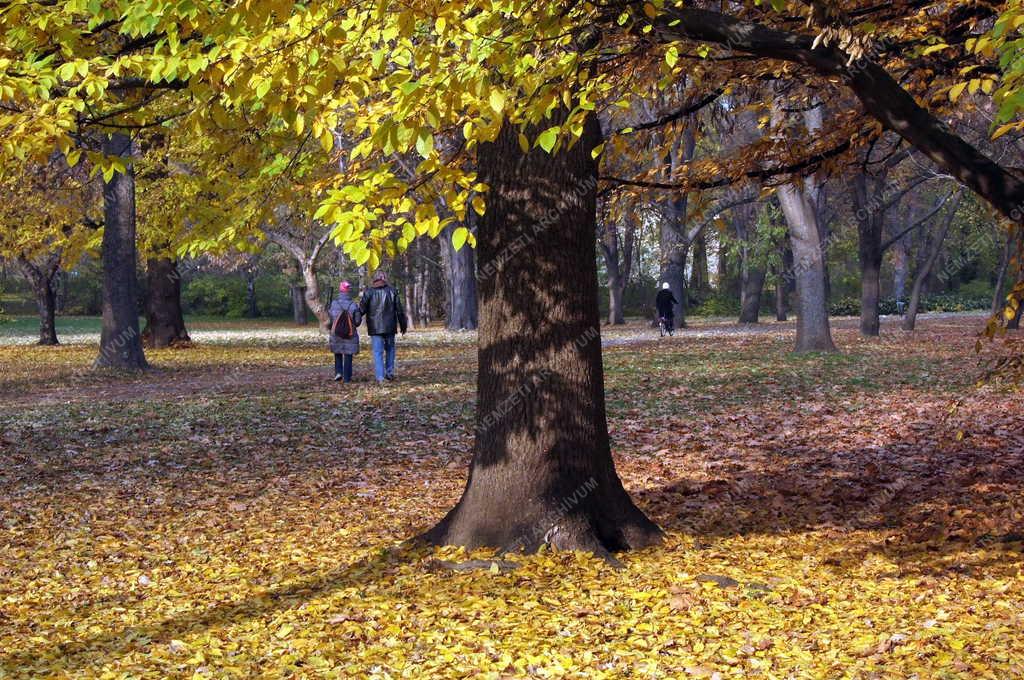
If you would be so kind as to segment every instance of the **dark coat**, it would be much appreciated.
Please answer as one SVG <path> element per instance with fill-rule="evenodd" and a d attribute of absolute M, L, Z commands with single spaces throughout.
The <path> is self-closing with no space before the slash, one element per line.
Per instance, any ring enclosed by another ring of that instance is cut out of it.
<path fill-rule="evenodd" d="M 668 318 L 674 316 L 674 306 L 679 304 L 670 290 L 663 289 L 658 292 L 656 299 L 656 306 L 659 316 Z"/>
<path fill-rule="evenodd" d="M 383 282 L 377 282 L 363 293 L 359 305 L 367 323 L 367 332 L 371 335 L 393 335 L 400 329 L 402 333 L 406 332 L 407 324 L 406 315 L 397 290 Z"/>
<path fill-rule="evenodd" d="M 361 322 L 362 314 L 359 305 L 344 293 L 339 293 L 339 297 L 332 302 L 329 311 L 332 329 L 335 320 L 346 310 L 351 314 L 354 326 L 358 327 Z M 353 337 L 349 339 L 338 338 L 330 332 L 329 341 L 330 351 L 336 354 L 359 354 L 360 342 L 358 328 L 356 328 Z"/>

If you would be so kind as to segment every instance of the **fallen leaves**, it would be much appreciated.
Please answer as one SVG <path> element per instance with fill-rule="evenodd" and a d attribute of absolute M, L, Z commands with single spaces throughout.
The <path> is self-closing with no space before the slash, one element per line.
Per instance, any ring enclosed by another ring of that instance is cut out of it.
<path fill-rule="evenodd" d="M 1017 677 L 1023 675 L 1024 535 L 1022 400 L 1017 394 L 969 390 L 971 325 L 952 321 L 875 346 L 839 331 L 846 357 L 793 358 L 786 339 L 770 333 L 652 342 L 627 341 L 607 351 L 608 392 L 618 468 L 633 496 L 669 532 L 666 545 L 622 556 L 621 571 L 588 556 L 547 552 L 510 558 L 479 551 L 427 550 L 403 543 L 441 517 L 462 491 L 470 446 L 474 364 L 464 344 L 442 342 L 399 349 L 401 384 L 380 392 L 360 383 L 345 391 L 329 381 L 326 352 L 302 345 L 244 349 L 202 347 L 154 356 L 165 368 L 141 381 L 61 374 L 89 348 L 67 347 L 41 355 L 24 348 L 0 349 L 5 376 L 18 375 L 20 395 L 0 418 L 0 677 L 451 677 L 722 678 Z M 223 385 L 210 376 L 233 361 L 244 362 Z M 28 356 L 38 376 L 13 367 Z"/>

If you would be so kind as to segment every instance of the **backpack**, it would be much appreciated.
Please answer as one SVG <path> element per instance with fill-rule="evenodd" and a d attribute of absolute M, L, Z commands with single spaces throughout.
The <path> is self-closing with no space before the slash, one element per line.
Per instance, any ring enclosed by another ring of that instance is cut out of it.
<path fill-rule="evenodd" d="M 348 340 L 353 338 L 355 333 L 355 328 L 350 310 L 344 309 L 338 316 L 333 323 L 331 331 L 333 336 L 343 340 Z"/>

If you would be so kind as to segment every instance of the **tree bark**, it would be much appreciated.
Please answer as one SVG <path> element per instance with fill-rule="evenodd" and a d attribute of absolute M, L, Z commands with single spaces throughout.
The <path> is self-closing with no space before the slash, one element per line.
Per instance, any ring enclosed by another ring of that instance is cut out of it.
<path fill-rule="evenodd" d="M 465 243 L 460 250 L 455 250 L 452 240 L 452 234 L 458 225 L 451 223 L 442 233 L 442 248 L 446 277 L 446 303 L 447 311 L 446 328 L 457 331 L 476 329 L 478 312 L 474 249 Z"/>
<path fill-rule="evenodd" d="M 496 272 L 480 280 L 479 367 L 475 449 L 468 482 L 460 502 L 424 537 L 433 543 L 532 551 L 545 544 L 564 550 L 580 549 L 608 557 L 611 551 L 642 547 L 660 541 L 661 531 L 633 504 L 614 469 L 606 423 L 595 251 L 597 163 L 590 153 L 600 142 L 600 127 L 593 116 L 587 120 L 579 143 L 550 155 L 537 148 L 523 154 L 518 142 L 518 127 L 505 125 L 494 142 L 481 144 L 478 151 L 479 178 L 490 186 L 487 210 L 479 222 L 477 238 L 481 270 Z"/>
<path fill-rule="evenodd" d="M 908 307 L 903 323 L 903 330 L 912 331 L 916 328 L 916 319 L 924 286 L 931 272 L 941 253 L 943 243 L 953 222 L 960 205 L 963 195 L 963 190 L 961 189 L 951 203 L 938 235 L 932 245 L 927 258 L 916 273 Z"/>
<path fill-rule="evenodd" d="M 329 330 L 330 324 L 330 319 L 328 311 L 326 307 L 320 298 L 320 293 L 319 284 L 316 273 L 315 263 L 312 261 L 308 261 L 302 264 L 302 274 L 304 285 L 302 289 L 306 305 L 316 318 L 321 329 L 325 331 Z"/>
<path fill-rule="evenodd" d="M 191 342 L 185 325 L 181 301 L 181 280 L 176 261 L 165 257 L 147 259 L 147 317 L 143 337 L 144 345 L 149 348 L 164 348 Z"/>
<path fill-rule="evenodd" d="M 115 173 L 110 180 L 103 183 L 104 227 L 102 242 L 103 287 L 102 324 L 99 354 L 95 362 L 96 367 L 130 370 L 141 370 L 148 367 L 139 330 L 136 233 L 135 186 L 134 169 L 130 159 L 132 154 L 130 137 L 117 131 L 104 138 L 103 151 L 110 156 L 121 156 L 127 169 L 124 173 Z"/>

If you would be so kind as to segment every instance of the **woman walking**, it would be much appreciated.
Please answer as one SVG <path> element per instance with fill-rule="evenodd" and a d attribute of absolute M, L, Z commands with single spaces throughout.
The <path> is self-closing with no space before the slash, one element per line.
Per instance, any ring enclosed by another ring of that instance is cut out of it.
<path fill-rule="evenodd" d="M 358 303 L 354 302 L 350 297 L 351 284 L 347 281 L 342 281 L 339 285 L 339 295 L 332 303 L 330 307 L 331 329 L 329 339 L 330 350 L 334 353 L 335 361 L 335 381 L 352 382 L 353 356 L 359 353 L 359 336 L 357 328 L 360 324 L 362 315 Z"/>

